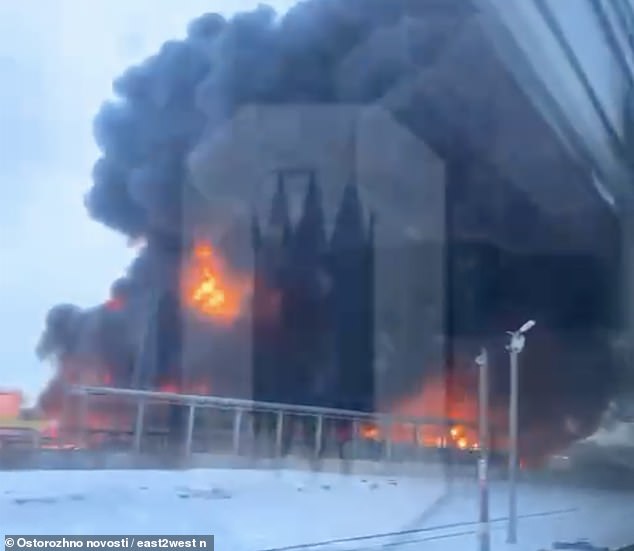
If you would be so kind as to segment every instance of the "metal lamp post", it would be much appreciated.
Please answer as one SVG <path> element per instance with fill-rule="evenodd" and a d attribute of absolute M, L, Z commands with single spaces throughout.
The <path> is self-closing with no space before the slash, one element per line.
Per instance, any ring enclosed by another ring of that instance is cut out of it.
<path fill-rule="evenodd" d="M 488 478 L 488 463 L 489 441 L 488 414 L 488 396 L 489 392 L 488 373 L 488 355 L 486 349 L 483 348 L 480 354 L 476 357 L 475 361 L 479 369 L 479 420 L 478 424 L 479 434 L 479 443 L 480 457 L 478 461 L 478 479 L 480 495 L 480 506 L 478 540 L 479 540 L 479 551 L 490 551 L 490 545 L 489 497 Z"/>
<path fill-rule="evenodd" d="M 518 357 L 525 345 L 525 333 L 534 327 L 535 321 L 530 319 L 516 331 L 507 333 L 510 337 L 510 341 L 506 348 L 509 352 L 510 360 L 510 390 L 509 413 L 509 455 L 508 459 L 509 493 L 509 517 L 507 537 L 507 543 L 513 544 L 517 542 L 517 497 L 516 493 L 518 458 L 518 404 L 519 382 Z"/>

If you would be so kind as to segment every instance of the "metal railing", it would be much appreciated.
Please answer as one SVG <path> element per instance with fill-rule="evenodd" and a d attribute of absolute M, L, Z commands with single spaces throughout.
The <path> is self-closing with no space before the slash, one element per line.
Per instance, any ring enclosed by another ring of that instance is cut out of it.
<path fill-rule="evenodd" d="M 469 420 L 373 413 L 331 408 L 256 401 L 232 398 L 106 387 L 86 386 L 72 386 L 67 391 L 67 396 L 78 401 L 75 418 L 77 431 L 85 437 L 89 428 L 81 421 L 90 409 L 90 400 L 108 398 L 131 403 L 134 409 L 131 433 L 133 451 L 142 451 L 145 434 L 150 432 L 146 414 L 149 407 L 158 405 L 177 406 L 186 410 L 180 444 L 185 455 L 191 455 L 193 447 L 195 423 L 203 410 L 229 411 L 231 420 L 229 447 L 231 453 L 239 454 L 245 438 L 244 425 L 246 416 L 254 417 L 263 423 L 273 441 L 273 454 L 278 457 L 285 454 L 288 429 L 300 418 L 304 432 L 309 434 L 309 452 L 317 458 L 323 453 L 327 428 L 346 427 L 348 431 L 347 442 L 352 445 L 352 457 L 359 458 L 359 443 L 373 441 L 375 452 L 378 445 L 382 459 L 392 459 L 394 447 L 402 444 L 402 438 L 394 438 L 395 429 L 411 430 L 411 445 L 418 451 L 424 448 L 421 437 L 425 427 L 433 426 L 438 431 L 449 436 L 452 427 L 459 425 L 474 427 L 474 422 Z M 375 438 L 361 438 L 362 427 L 372 427 L 376 432 Z"/>

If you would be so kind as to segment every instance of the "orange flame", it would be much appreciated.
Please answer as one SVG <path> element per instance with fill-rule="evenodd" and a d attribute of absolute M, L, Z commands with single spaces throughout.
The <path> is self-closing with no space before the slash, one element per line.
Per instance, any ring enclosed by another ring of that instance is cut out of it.
<path fill-rule="evenodd" d="M 361 437 L 369 440 L 373 440 L 378 441 L 380 438 L 380 432 L 378 428 L 374 425 L 367 424 L 365 425 L 361 425 L 359 429 Z"/>
<path fill-rule="evenodd" d="M 392 442 L 442 448 L 456 448 L 462 450 L 479 450 L 479 437 L 477 427 L 478 413 L 477 390 L 477 381 L 469 369 L 456 369 L 451 385 L 445 376 L 428 377 L 421 390 L 403 399 L 392 408 L 392 413 L 397 416 L 426 418 L 438 420 L 446 419 L 454 422 L 449 426 L 439 421 L 422 424 L 416 427 L 412 424 L 395 423 L 389 429 L 373 425 L 361 426 L 359 430 L 360 437 L 372 440 L 384 440 L 388 434 Z M 493 406 L 490 411 L 491 424 L 497 427 L 504 426 L 505 416 Z M 499 448 L 506 442 L 498 437 L 494 444 Z"/>
<path fill-rule="evenodd" d="M 451 423 L 448 427 L 439 422 L 430 422 L 416 427 L 412 424 L 397 423 L 388 428 L 373 424 L 360 425 L 358 433 L 360 438 L 382 442 L 389 436 L 390 442 L 402 444 L 415 444 L 426 447 L 451 448 L 463 451 L 479 451 L 477 381 L 472 373 L 463 368 L 455 373 L 451 383 L 443 376 L 429 377 L 421 390 L 400 401 L 392 409 L 392 413 L 396 416 L 438 419 L 448 419 Z M 547 425 L 524 429 L 520 435 L 519 448 L 522 469 L 540 467 L 548 455 L 562 447 L 562 438 Z M 503 402 L 490 403 L 489 416 L 490 430 L 488 446 L 491 451 L 505 453 L 509 450 L 507 404 Z"/>
<path fill-rule="evenodd" d="M 462 425 L 454 425 L 448 432 L 439 424 L 432 424 L 416 427 L 412 424 L 395 424 L 387 431 L 371 424 L 359 426 L 359 436 L 365 440 L 381 441 L 385 439 L 387 433 L 392 442 L 404 444 L 416 444 L 427 447 L 445 448 L 449 447 L 464 450 L 476 450 L 480 448 L 475 428 Z"/>
<path fill-rule="evenodd" d="M 166 381 L 158 385 L 158 391 L 162 392 L 178 394 L 207 395 L 211 395 L 211 388 L 208 382 L 199 380 L 200 381 L 194 381 L 181 385 L 172 381 Z"/>
<path fill-rule="evenodd" d="M 246 278 L 230 273 L 220 256 L 216 254 L 211 245 L 206 242 L 199 242 L 195 245 L 190 259 L 184 271 L 183 282 L 185 300 L 189 307 L 198 312 L 217 321 L 224 321 L 233 322 L 240 316 L 249 288 Z"/>

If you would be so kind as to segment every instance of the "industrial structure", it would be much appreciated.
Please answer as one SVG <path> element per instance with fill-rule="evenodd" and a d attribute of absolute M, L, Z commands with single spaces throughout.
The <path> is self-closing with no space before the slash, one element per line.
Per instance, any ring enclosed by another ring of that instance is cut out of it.
<path fill-rule="evenodd" d="M 294 403 L 369 412 L 374 411 L 373 326 L 373 233 L 371 220 L 367 220 L 354 185 L 349 185 L 344 192 L 332 235 L 326 235 L 320 189 L 316 174 L 309 172 L 304 205 L 300 219 L 294 224 L 290 217 L 283 172 L 278 182 L 268 222 L 262 228 L 258 220 L 254 219 L 253 232 L 255 258 L 253 308 L 253 369 L 254 381 L 253 398 L 258 401 Z"/>

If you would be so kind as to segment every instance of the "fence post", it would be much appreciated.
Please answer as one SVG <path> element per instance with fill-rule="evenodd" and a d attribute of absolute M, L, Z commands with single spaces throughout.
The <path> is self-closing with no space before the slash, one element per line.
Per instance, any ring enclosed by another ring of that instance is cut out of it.
<path fill-rule="evenodd" d="M 67 387 L 64 391 L 62 407 L 61 418 L 58 422 L 56 438 L 58 446 L 63 447 L 71 442 L 71 429 L 70 425 L 72 400 L 73 395 Z"/>
<path fill-rule="evenodd" d="M 190 404 L 188 411 L 188 416 L 186 432 L 185 449 L 185 454 L 188 458 L 191 456 L 192 450 L 193 433 L 195 420 L 196 407 L 194 404 Z"/>
<path fill-rule="evenodd" d="M 317 415 L 316 422 L 317 420 L 315 435 L 315 458 L 319 458 L 321 454 L 322 450 L 323 438 L 323 415 Z"/>
<path fill-rule="evenodd" d="M 137 405 L 137 412 L 135 421 L 134 434 L 134 450 L 136 453 L 140 453 L 141 449 L 144 419 L 145 407 L 145 400 L 140 400 Z"/>
<path fill-rule="evenodd" d="M 356 461 L 359 457 L 359 449 L 360 427 L 359 420 L 355 418 L 352 422 L 352 433 L 351 437 L 352 451 L 352 459 Z"/>
<path fill-rule="evenodd" d="M 88 395 L 84 393 L 79 394 L 78 415 L 78 444 L 80 448 L 87 448 L 89 441 L 88 434 L 89 436 L 89 428 L 86 421 L 88 416 L 86 415 L 87 409 L 87 403 Z"/>
<path fill-rule="evenodd" d="M 239 408 L 235 410 L 233 426 L 233 451 L 237 456 L 240 452 L 240 439 L 242 423 L 243 413 L 243 409 Z"/>
<path fill-rule="evenodd" d="M 421 444 L 419 439 L 420 437 L 420 431 L 418 423 L 413 423 L 413 443 L 414 461 L 420 459 L 422 449 Z"/>
<path fill-rule="evenodd" d="M 275 450 L 276 457 L 281 457 L 282 453 L 283 434 L 284 426 L 284 414 L 282 410 L 277 411 L 276 427 Z"/>
<path fill-rule="evenodd" d="M 392 420 L 389 416 L 381 422 L 381 426 L 383 430 L 385 437 L 385 459 L 389 461 L 392 459 L 393 452 L 392 439 L 392 431 L 393 425 Z"/>

